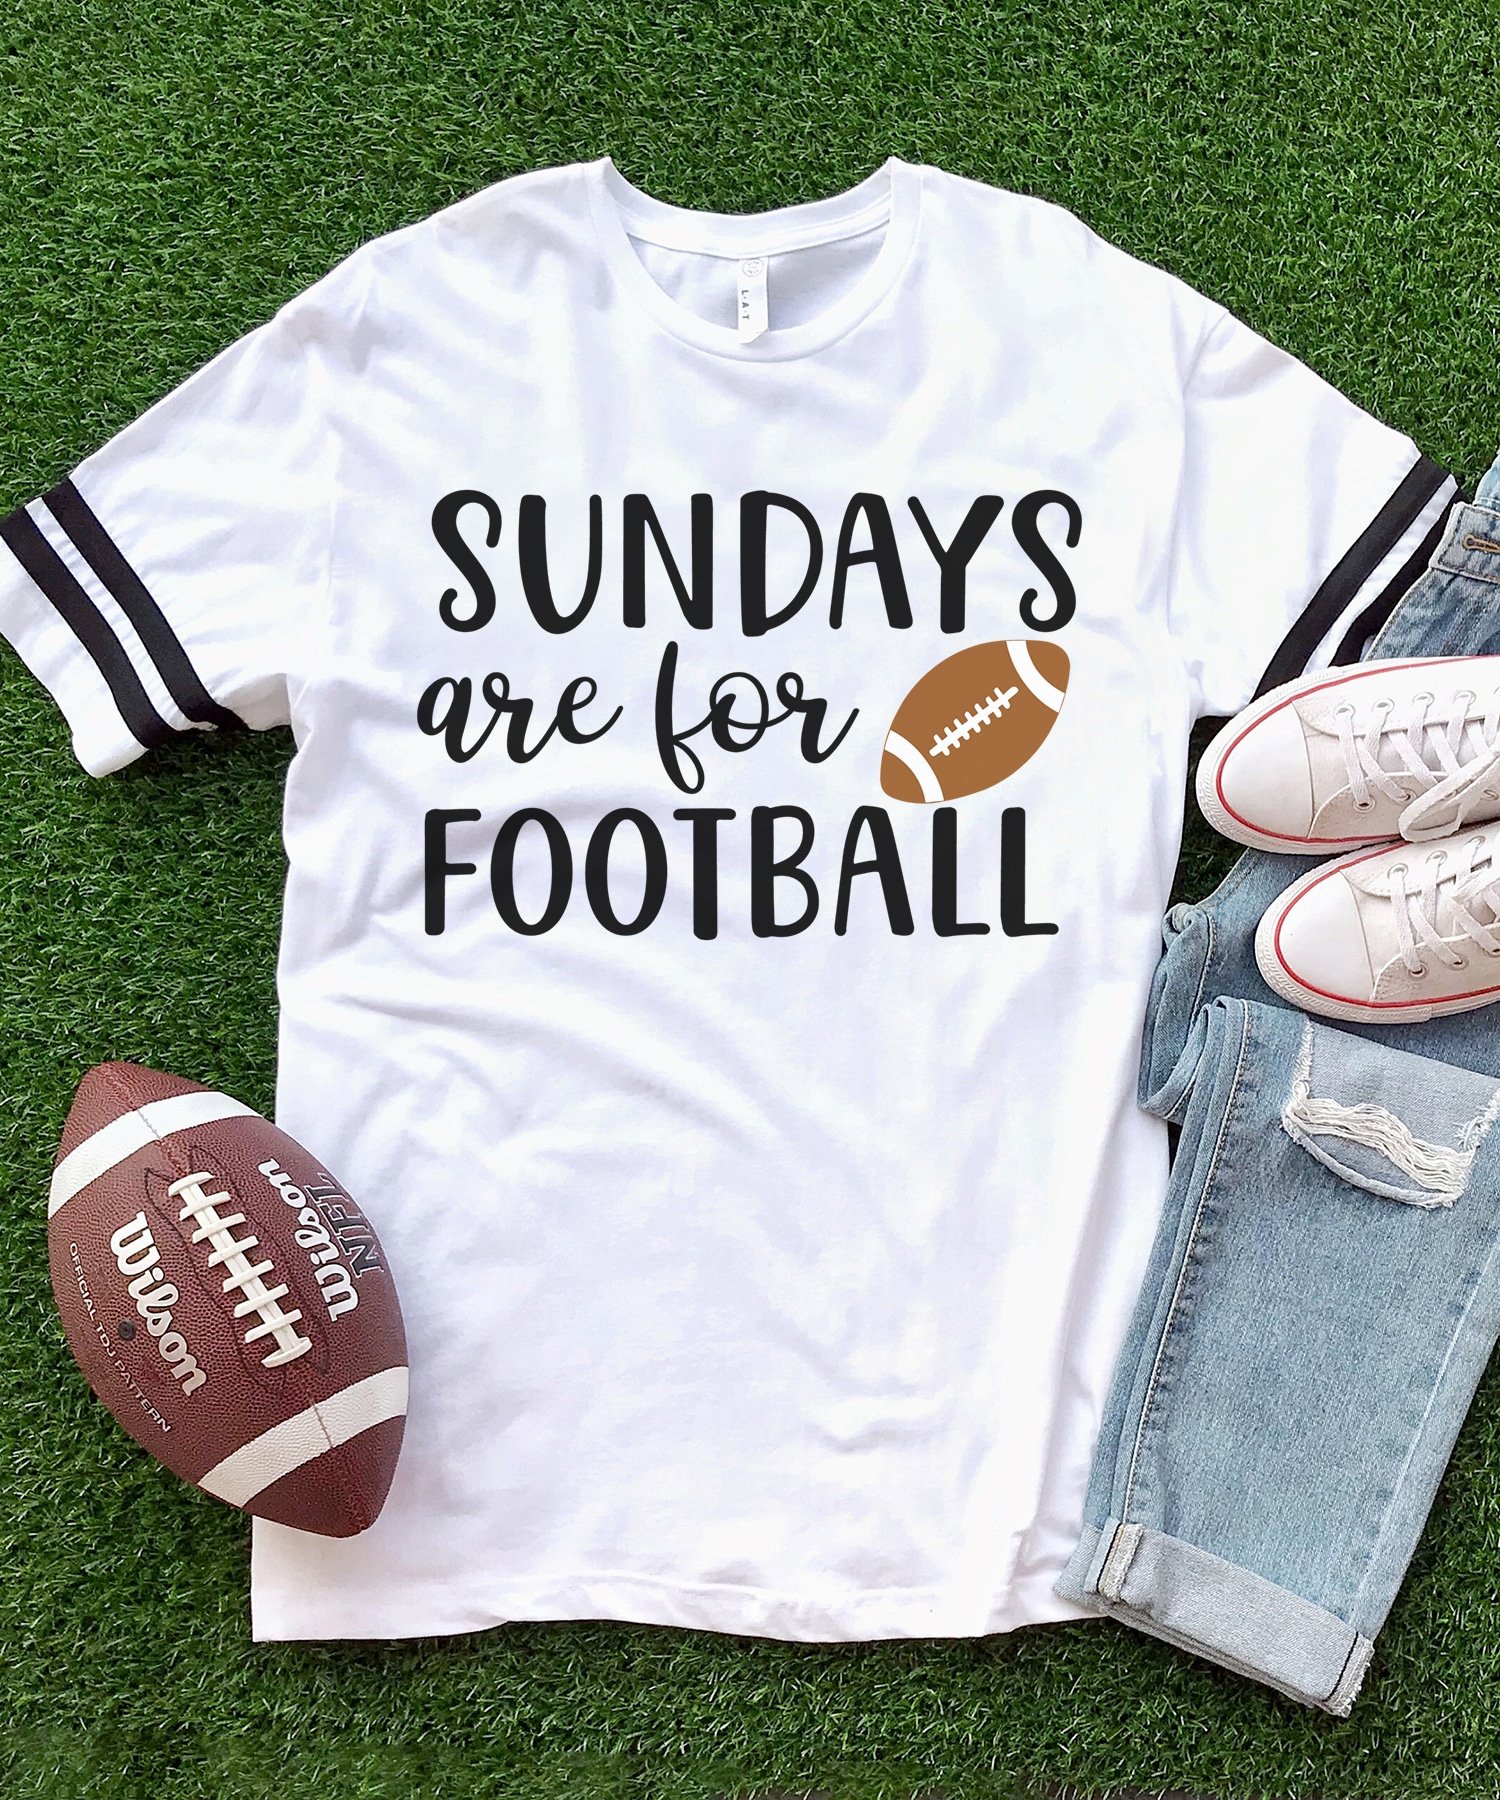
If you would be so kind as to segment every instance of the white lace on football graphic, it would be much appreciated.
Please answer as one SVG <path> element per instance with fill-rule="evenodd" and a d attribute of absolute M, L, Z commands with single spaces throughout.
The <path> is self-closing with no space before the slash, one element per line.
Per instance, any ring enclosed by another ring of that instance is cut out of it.
<path fill-rule="evenodd" d="M 947 755 L 986 723 L 998 717 L 1009 705 L 1019 691 L 1015 686 L 1005 689 L 996 687 L 994 691 L 953 721 L 952 726 L 936 736 L 929 756 Z"/>

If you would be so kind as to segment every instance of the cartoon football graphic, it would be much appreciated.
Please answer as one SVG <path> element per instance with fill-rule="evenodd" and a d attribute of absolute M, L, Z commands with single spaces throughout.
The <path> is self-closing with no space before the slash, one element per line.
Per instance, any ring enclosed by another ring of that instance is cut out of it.
<path fill-rule="evenodd" d="M 969 645 L 933 667 L 916 683 L 898 709 L 883 748 L 880 786 L 890 798 L 917 803 L 943 803 L 987 789 L 1019 770 L 1045 742 L 1063 703 L 1070 675 L 1067 652 L 1050 640 L 1016 639 Z"/>

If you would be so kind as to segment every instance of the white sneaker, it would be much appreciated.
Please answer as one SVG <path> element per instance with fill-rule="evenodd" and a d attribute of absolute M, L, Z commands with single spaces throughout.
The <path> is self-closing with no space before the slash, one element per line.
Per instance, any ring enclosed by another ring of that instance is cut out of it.
<path fill-rule="evenodd" d="M 1431 846 L 1387 845 L 1350 854 L 1315 868 L 1285 891 L 1263 916 L 1256 933 L 1256 959 L 1262 975 L 1273 991 L 1298 1008 L 1327 1018 L 1372 1023 L 1418 1022 L 1500 1001 L 1500 825 L 1497 821 Z"/>
<path fill-rule="evenodd" d="M 1205 817 L 1223 836 L 1266 851 L 1328 854 L 1399 836 L 1415 842 L 1448 835 L 1470 822 L 1500 817 L 1500 655 L 1377 661 L 1338 670 L 1317 670 L 1268 693 L 1226 724 L 1206 750 L 1197 772 L 1197 797 Z"/>

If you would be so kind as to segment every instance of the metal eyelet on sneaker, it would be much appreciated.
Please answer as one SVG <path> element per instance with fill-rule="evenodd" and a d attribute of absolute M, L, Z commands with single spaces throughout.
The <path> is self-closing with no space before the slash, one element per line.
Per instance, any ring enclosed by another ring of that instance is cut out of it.
<path fill-rule="evenodd" d="M 1371 799 L 1366 799 L 1362 801 L 1356 800 L 1354 806 L 1357 812 L 1364 813 L 1373 810 L 1375 802 Z"/>

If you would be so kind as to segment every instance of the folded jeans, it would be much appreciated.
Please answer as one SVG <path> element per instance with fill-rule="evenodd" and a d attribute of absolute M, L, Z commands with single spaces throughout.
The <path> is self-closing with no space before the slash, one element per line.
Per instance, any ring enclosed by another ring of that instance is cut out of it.
<path fill-rule="evenodd" d="M 1334 1713 L 1347 1713 L 1412 1552 L 1500 1322 L 1500 1081 L 1392 1049 L 1270 1005 L 1223 997 L 1204 1009 L 1166 1213 L 1100 1437 L 1087 1503 L 1088 1527 L 1058 1587 L 1064 1594 Z"/>
<path fill-rule="evenodd" d="M 1261 913 L 1316 860 L 1247 852 L 1204 903 L 1172 909 L 1146 1021 L 1140 1104 L 1180 1128 L 1162 1219 L 1098 1436 L 1081 1538 L 1057 1586 L 1065 1596 L 1338 1716 L 1349 1713 L 1500 1325 L 1500 1030 L 1485 1010 L 1405 1027 L 1323 1025 L 1285 1007 L 1260 980 L 1252 942 Z M 1469 504 L 1456 504 L 1431 563 L 1366 650 L 1370 657 L 1500 653 L 1500 460 Z"/>

